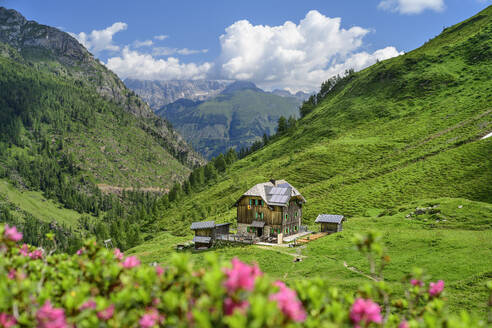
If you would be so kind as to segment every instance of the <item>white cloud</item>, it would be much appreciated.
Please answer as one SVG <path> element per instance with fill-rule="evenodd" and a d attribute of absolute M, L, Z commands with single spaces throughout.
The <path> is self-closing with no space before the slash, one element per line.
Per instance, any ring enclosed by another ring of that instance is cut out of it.
<path fill-rule="evenodd" d="M 127 24 L 122 22 L 117 22 L 103 30 L 93 30 L 89 35 L 84 32 L 77 34 L 69 33 L 74 37 L 90 51 L 96 55 L 102 51 L 119 51 L 120 47 L 114 44 L 112 39 L 114 34 L 120 31 L 127 29 Z"/>
<path fill-rule="evenodd" d="M 362 46 L 363 37 L 368 34 L 369 30 L 356 26 L 347 29 L 341 28 L 341 19 L 327 17 L 314 10 L 307 13 L 306 17 L 297 24 L 289 21 L 280 26 L 253 25 L 246 20 L 239 21 L 226 28 L 225 33 L 220 37 L 221 49 L 221 55 L 216 66 L 217 74 L 223 78 L 245 80 L 250 80 L 265 88 L 281 87 L 293 90 L 313 90 L 319 88 L 320 84 L 334 74 L 341 73 L 347 68 L 361 69 L 373 63 L 378 59 L 386 59 L 400 54 L 395 48 L 391 47 L 378 50 L 371 54 L 356 51 Z"/>
<path fill-rule="evenodd" d="M 171 57 L 164 59 L 156 59 L 149 54 L 143 54 L 125 47 L 120 56 L 109 58 L 105 65 L 123 79 L 128 77 L 133 78 L 155 80 L 186 79 L 204 79 L 212 67 L 211 63 L 196 64 L 194 63 L 180 63 L 179 59 Z"/>
<path fill-rule="evenodd" d="M 444 0 L 383 0 L 379 3 L 378 8 L 394 12 L 398 12 L 401 14 L 418 14 L 426 10 L 433 10 L 438 12 L 443 10 L 445 6 Z"/>
<path fill-rule="evenodd" d="M 154 39 L 162 41 L 163 40 L 167 39 L 168 37 L 168 35 L 158 35 L 154 36 Z"/>
<path fill-rule="evenodd" d="M 138 40 L 134 42 L 134 46 L 137 48 L 144 47 L 148 47 L 153 45 L 153 41 L 152 40 L 138 41 Z"/>
<path fill-rule="evenodd" d="M 156 47 L 152 49 L 152 55 L 155 56 L 168 56 L 176 54 L 183 55 L 190 55 L 202 53 L 207 53 L 208 49 L 195 50 L 186 48 L 180 49 L 176 48 L 164 47 Z"/>

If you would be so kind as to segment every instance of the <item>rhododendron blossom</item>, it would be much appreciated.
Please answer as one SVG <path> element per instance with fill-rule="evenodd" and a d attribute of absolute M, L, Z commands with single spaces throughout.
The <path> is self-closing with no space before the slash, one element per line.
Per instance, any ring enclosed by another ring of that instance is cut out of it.
<path fill-rule="evenodd" d="M 155 309 L 151 308 L 143 315 L 139 321 L 139 323 L 142 328 L 149 328 L 154 326 L 158 323 L 162 323 L 164 317 L 159 315 L 158 311 Z"/>
<path fill-rule="evenodd" d="M 275 282 L 275 286 L 277 286 L 281 289 L 276 293 L 270 296 L 270 301 L 276 301 L 280 310 L 288 317 L 293 320 L 299 322 L 304 321 L 306 317 L 306 313 L 301 302 L 297 299 L 297 293 L 293 290 L 289 288 L 281 281 Z"/>
<path fill-rule="evenodd" d="M 15 269 L 11 269 L 9 272 L 7 277 L 12 280 L 15 279 L 16 275 L 16 271 Z"/>
<path fill-rule="evenodd" d="M 114 315 L 114 311 L 115 307 L 114 305 L 110 305 L 110 306 L 103 310 L 98 312 L 97 315 L 99 319 L 104 320 L 108 320 Z"/>
<path fill-rule="evenodd" d="M 407 321 L 403 321 L 399 324 L 398 328 L 408 328 L 410 327 Z"/>
<path fill-rule="evenodd" d="M 259 268 L 256 264 L 254 266 L 250 266 L 242 262 L 239 259 L 235 258 L 231 260 L 232 265 L 232 269 L 225 269 L 227 279 L 224 284 L 229 293 L 232 293 L 239 289 L 242 289 L 250 291 L 254 289 L 255 279 L 262 274 Z"/>
<path fill-rule="evenodd" d="M 122 260 L 124 256 L 124 255 L 120 250 L 119 248 L 115 248 L 114 253 L 115 258 L 119 260 Z"/>
<path fill-rule="evenodd" d="M 80 248 L 82 249 L 77 250 L 76 255 L 80 255 L 79 256 L 83 254 L 85 250 L 85 248 Z"/>
<path fill-rule="evenodd" d="M 60 308 L 53 308 L 49 300 L 36 312 L 36 317 L 38 324 L 37 328 L 66 328 L 67 326 L 64 310 Z"/>
<path fill-rule="evenodd" d="M 29 248 L 27 244 L 23 244 L 21 248 L 19 249 L 19 253 L 24 256 L 29 256 Z"/>
<path fill-rule="evenodd" d="M 159 265 L 155 267 L 156 272 L 159 277 L 161 277 L 164 273 L 164 269 L 160 266 Z"/>
<path fill-rule="evenodd" d="M 128 268 L 127 269 L 139 266 L 140 265 L 140 261 L 137 257 L 133 256 L 130 256 L 126 258 L 122 264 L 124 268 Z"/>
<path fill-rule="evenodd" d="M 97 304 L 96 303 L 96 302 L 92 300 L 88 300 L 88 301 L 81 305 L 79 309 L 81 310 L 92 309 L 96 309 Z"/>
<path fill-rule="evenodd" d="M 223 310 L 226 315 L 232 315 L 236 309 L 242 313 L 245 313 L 249 306 L 249 302 L 247 301 L 235 301 L 231 298 L 229 297 L 224 300 L 224 308 Z"/>
<path fill-rule="evenodd" d="M 423 282 L 417 279 L 413 279 L 409 282 L 414 286 L 423 286 L 424 284 Z"/>
<path fill-rule="evenodd" d="M 22 233 L 18 232 L 15 226 L 11 227 L 10 228 L 8 224 L 6 224 L 5 227 L 4 235 L 6 239 L 16 242 L 22 239 Z"/>
<path fill-rule="evenodd" d="M 350 313 L 350 317 L 353 322 L 355 327 L 357 328 L 361 327 L 361 323 L 367 325 L 372 322 L 375 323 L 382 323 L 382 317 L 380 311 L 380 306 L 368 298 L 367 300 L 359 298 L 353 303 Z"/>
<path fill-rule="evenodd" d="M 15 325 L 16 325 L 17 321 L 14 316 L 10 315 L 6 313 L 0 313 L 0 326 L 2 327 L 9 328 Z"/>
<path fill-rule="evenodd" d="M 41 259 L 43 255 L 43 250 L 41 249 L 37 249 L 32 252 L 28 254 L 30 258 L 35 260 L 36 259 Z"/>
<path fill-rule="evenodd" d="M 431 282 L 429 285 L 429 295 L 434 297 L 440 295 L 444 288 L 444 282 L 443 280 L 439 280 L 437 283 Z"/>

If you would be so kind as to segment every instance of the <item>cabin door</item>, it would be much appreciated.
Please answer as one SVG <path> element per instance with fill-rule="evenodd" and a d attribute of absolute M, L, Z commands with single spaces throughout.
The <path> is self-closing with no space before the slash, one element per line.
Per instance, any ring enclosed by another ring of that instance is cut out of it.
<path fill-rule="evenodd" d="M 260 237 L 262 236 L 263 232 L 263 228 L 258 228 L 256 229 L 257 233 L 257 236 Z"/>

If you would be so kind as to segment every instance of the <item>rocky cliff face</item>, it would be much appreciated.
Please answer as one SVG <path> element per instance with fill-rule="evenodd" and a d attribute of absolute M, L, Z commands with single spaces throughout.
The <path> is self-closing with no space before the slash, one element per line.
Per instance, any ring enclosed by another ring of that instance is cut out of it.
<path fill-rule="evenodd" d="M 204 163 L 203 158 L 192 150 L 186 142 L 177 132 L 173 130 L 167 122 L 156 116 L 146 103 L 141 100 L 133 91 L 129 90 L 117 76 L 103 65 L 74 38 L 69 34 L 52 27 L 40 24 L 34 21 L 29 21 L 16 11 L 0 7 L 0 42 L 14 48 L 22 56 L 18 60 L 26 61 L 42 69 L 51 71 L 55 74 L 73 78 L 79 83 L 87 84 L 103 97 L 120 105 L 140 119 L 140 124 L 142 128 L 152 134 L 164 139 L 166 145 L 171 154 L 178 156 L 185 163 L 190 166 L 196 166 Z M 1 47 L 0 54 L 8 56 L 10 53 L 7 47 Z"/>
<path fill-rule="evenodd" d="M 132 79 L 125 79 L 124 83 L 150 105 L 151 108 L 155 111 L 163 106 L 174 102 L 179 99 L 202 100 L 206 100 L 217 95 L 225 89 L 233 81 L 219 80 L 181 80 L 159 81 L 155 81 Z"/>

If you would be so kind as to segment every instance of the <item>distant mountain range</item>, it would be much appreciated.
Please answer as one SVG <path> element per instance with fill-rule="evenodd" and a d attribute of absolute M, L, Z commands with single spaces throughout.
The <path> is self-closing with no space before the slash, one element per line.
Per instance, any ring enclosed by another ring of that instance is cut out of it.
<path fill-rule="evenodd" d="M 300 98 L 285 93 L 281 96 L 271 92 L 266 92 L 257 87 L 253 82 L 236 81 L 227 85 L 219 94 L 206 100 L 179 99 L 160 108 L 156 113 L 170 121 L 173 125 L 195 149 L 208 158 L 214 157 L 230 148 L 238 149 L 250 146 L 254 141 L 258 140 L 265 134 L 270 135 L 274 133 L 280 116 L 297 116 L 301 102 Z"/>
<path fill-rule="evenodd" d="M 216 96 L 223 91 L 226 87 L 234 82 L 230 80 L 171 80 L 167 81 L 151 80 L 147 80 L 131 79 L 129 78 L 124 80 L 125 85 L 134 91 L 155 111 L 159 109 L 163 106 L 174 102 L 180 99 L 199 100 L 203 101 Z M 285 97 L 293 97 L 297 99 L 301 102 L 309 97 L 309 94 L 300 91 L 294 94 L 286 90 L 275 89 L 271 93 L 278 96 Z"/>

